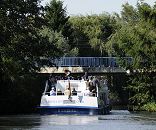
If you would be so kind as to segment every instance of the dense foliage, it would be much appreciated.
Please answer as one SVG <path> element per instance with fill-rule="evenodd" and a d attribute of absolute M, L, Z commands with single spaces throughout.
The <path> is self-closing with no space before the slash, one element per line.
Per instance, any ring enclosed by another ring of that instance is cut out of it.
<path fill-rule="evenodd" d="M 123 5 L 123 9 L 121 15 L 121 17 L 118 17 L 119 25 L 118 29 L 116 31 L 112 36 L 110 40 L 107 44 L 108 44 L 109 47 L 112 43 L 115 55 L 120 56 L 118 57 L 128 56 L 133 58 L 133 61 L 131 65 L 126 67 L 128 68 L 126 69 L 130 69 L 132 75 L 130 80 L 128 83 L 128 88 L 131 94 L 130 96 L 130 100 L 132 104 L 137 106 L 136 109 L 140 109 L 140 107 L 149 102 L 154 101 L 156 96 L 154 91 L 156 87 L 152 84 L 155 79 L 155 76 L 153 76 L 154 71 L 155 73 L 156 65 L 156 27 L 156 18 L 155 20 L 156 12 L 156 7 L 155 5 L 152 7 L 146 3 L 141 2 L 139 3 L 138 3 L 136 8 L 135 8 L 127 3 L 127 4 Z"/>
<path fill-rule="evenodd" d="M 1 71 L 2 79 L 4 78 L 8 78 L 12 80 L 17 76 L 21 76 L 25 73 L 29 73 L 34 72 L 40 68 L 41 62 L 40 58 L 45 57 L 49 55 L 55 56 L 56 55 L 56 51 L 52 51 L 54 50 L 52 49 L 57 50 L 54 44 L 47 42 L 46 38 L 42 37 L 42 35 L 40 35 L 39 31 L 45 23 L 42 8 L 39 3 L 41 1 L 35 0 L 20 0 L 22 1 L 16 0 L 17 1 L 11 0 L 2 0 L 0 4 L 0 30 L 1 28 L 0 35 L 0 57 Z"/>
<path fill-rule="evenodd" d="M 128 84 L 126 88 L 130 93 L 130 104 L 136 107 L 133 109 L 155 111 L 156 91 L 156 78 L 155 74 L 156 66 L 156 3 L 153 7 L 145 3 L 140 0 L 135 8 L 127 3 L 123 5 L 121 15 L 117 14 L 111 15 L 106 13 L 99 15 L 77 16 L 69 17 L 66 12 L 66 8 L 63 6 L 63 2 L 58 0 L 52 0 L 47 6 L 43 7 L 40 4 L 41 0 L 1 0 L 0 3 L 0 76 L 0 103 L 5 105 L 6 100 L 9 104 L 5 107 L 9 108 L 11 104 L 16 103 L 13 111 L 15 111 L 16 107 L 24 101 L 22 108 L 33 108 L 39 101 L 34 99 L 39 99 L 39 95 L 34 92 L 42 94 L 38 87 L 40 86 L 37 81 L 37 78 L 42 79 L 40 76 L 36 76 L 36 72 L 40 71 L 40 68 L 46 65 L 50 66 L 54 63 L 49 62 L 49 58 L 57 58 L 61 56 L 116 56 L 120 59 L 126 56 L 133 58 L 132 64 L 125 64 L 124 60 L 119 60 L 126 69 L 129 69 L 131 73 L 129 76 Z M 0 111 L 3 111 L 5 108 L 1 108 Z M 26 102 L 25 97 L 29 97 Z"/>
<path fill-rule="evenodd" d="M 52 29 L 47 34 L 42 32 L 47 32 L 46 30 L 49 26 L 47 19 L 45 17 L 45 8 L 40 5 L 40 0 L 1 0 L 0 3 L 0 76 L 1 74 L 0 81 L 0 85 L 1 83 L 0 90 L 1 99 L 0 101 L 2 105 L 4 102 L 8 103 L 16 108 L 18 104 L 17 100 L 12 99 L 20 99 L 19 102 L 20 104 L 29 94 L 30 98 L 27 102 L 22 105 L 24 106 L 32 106 L 28 104 L 31 100 L 31 98 L 35 97 L 35 92 L 33 87 L 37 87 L 37 85 L 31 84 L 34 80 L 32 74 L 38 72 L 43 65 L 51 65 L 51 63 L 47 61 L 49 57 L 55 58 L 61 56 L 63 53 L 61 47 L 66 41 L 60 32 L 56 32 Z M 26 81 L 30 83 L 28 87 Z M 7 105 L 6 108 L 10 108 Z M 5 107 L 5 105 L 2 106 Z"/>
<path fill-rule="evenodd" d="M 73 45 L 73 36 L 72 34 L 73 30 L 70 22 L 69 21 L 70 16 L 67 16 L 66 9 L 67 8 L 63 7 L 63 2 L 61 1 L 56 0 L 52 0 L 45 8 L 45 20 L 47 21 L 47 25 L 45 26 L 42 32 L 43 35 L 45 35 L 50 38 L 48 39 L 50 40 L 55 37 L 59 39 L 57 43 L 55 45 L 61 50 L 62 54 L 59 56 L 77 56 L 78 54 L 78 49 L 74 46 Z"/>
<path fill-rule="evenodd" d="M 106 46 L 105 45 L 108 40 L 108 39 L 114 31 L 116 27 L 116 21 L 113 16 L 109 16 L 111 15 L 105 13 L 105 14 L 98 15 L 84 16 L 75 16 L 70 18 L 70 21 L 72 24 L 74 32 L 73 31 L 74 38 L 74 42 L 76 47 L 78 47 L 80 56 L 108 56 L 108 54 L 106 50 Z M 84 51 L 84 49 L 87 49 L 88 51 Z M 89 50 L 90 53 L 88 53 Z"/>

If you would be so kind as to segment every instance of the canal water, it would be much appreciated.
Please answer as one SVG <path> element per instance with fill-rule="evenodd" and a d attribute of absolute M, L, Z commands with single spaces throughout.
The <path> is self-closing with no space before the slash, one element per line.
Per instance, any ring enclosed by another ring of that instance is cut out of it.
<path fill-rule="evenodd" d="M 156 130 L 156 113 L 147 113 L 149 112 L 143 113 L 131 113 L 125 110 L 113 110 L 110 115 L 102 115 L 90 116 L 70 115 L 36 115 L 38 114 L 30 115 L 24 115 L 0 116 L 0 130 Z"/>

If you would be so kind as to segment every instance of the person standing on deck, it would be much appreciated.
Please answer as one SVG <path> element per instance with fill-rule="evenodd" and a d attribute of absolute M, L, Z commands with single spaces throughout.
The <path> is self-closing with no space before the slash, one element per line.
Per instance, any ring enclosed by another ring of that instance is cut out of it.
<path fill-rule="evenodd" d="M 68 85 L 67 89 L 66 89 L 64 94 L 67 95 L 68 95 L 68 99 L 71 100 L 71 91 L 70 78 L 69 76 L 71 72 L 69 70 L 65 70 L 65 76 L 68 80 Z"/>
<path fill-rule="evenodd" d="M 88 79 L 88 73 L 86 71 L 83 77 L 83 78 L 86 82 Z"/>

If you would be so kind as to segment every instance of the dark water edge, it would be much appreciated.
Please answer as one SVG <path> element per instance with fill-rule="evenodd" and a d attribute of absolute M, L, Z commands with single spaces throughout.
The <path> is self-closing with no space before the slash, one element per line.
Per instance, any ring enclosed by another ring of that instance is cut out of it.
<path fill-rule="evenodd" d="M 156 130 L 156 113 L 142 112 L 130 112 L 126 110 L 112 110 L 110 114 L 108 115 L 96 115 L 92 116 L 84 115 L 45 115 L 34 114 L 24 115 L 6 115 L 0 116 L 0 130 Z"/>
<path fill-rule="evenodd" d="M 112 110 L 128 110 L 128 106 L 126 105 L 112 105 Z"/>

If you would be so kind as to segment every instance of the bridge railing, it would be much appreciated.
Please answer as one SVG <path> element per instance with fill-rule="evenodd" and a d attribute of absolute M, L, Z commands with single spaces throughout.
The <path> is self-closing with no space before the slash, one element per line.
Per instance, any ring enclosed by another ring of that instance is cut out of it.
<path fill-rule="evenodd" d="M 61 58 L 53 60 L 50 61 L 52 62 L 57 66 L 61 66 L 63 67 L 68 66 L 72 67 L 76 66 L 87 67 L 98 67 L 96 66 L 100 67 L 98 66 L 111 67 L 119 67 L 118 60 L 119 62 L 119 58 L 115 57 L 61 57 Z M 123 59 L 128 63 L 126 64 L 130 64 L 132 62 L 132 58 L 130 57 L 124 57 Z"/>

